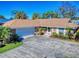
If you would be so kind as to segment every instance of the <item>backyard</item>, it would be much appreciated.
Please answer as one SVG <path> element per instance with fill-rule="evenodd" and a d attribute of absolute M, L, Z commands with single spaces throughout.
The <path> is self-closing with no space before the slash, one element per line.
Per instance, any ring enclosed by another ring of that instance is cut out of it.
<path fill-rule="evenodd" d="M 23 45 L 14 49 L 11 50 L 4 53 L 0 54 L 0 57 L 5 58 L 37 58 L 35 57 L 40 58 L 59 58 L 62 57 L 60 58 L 66 57 L 64 58 L 72 57 L 76 58 L 79 57 L 79 43 L 78 42 L 74 42 L 62 40 L 56 38 L 52 38 L 43 36 L 32 36 L 34 37 L 30 37 L 23 40 Z"/>

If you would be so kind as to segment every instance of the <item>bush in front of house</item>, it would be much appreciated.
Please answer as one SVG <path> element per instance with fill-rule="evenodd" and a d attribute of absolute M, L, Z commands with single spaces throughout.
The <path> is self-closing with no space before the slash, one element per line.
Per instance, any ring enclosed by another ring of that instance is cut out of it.
<path fill-rule="evenodd" d="M 72 32 L 72 28 L 67 28 L 67 34 L 70 40 L 71 39 L 72 39 L 73 34 L 70 32 Z"/>
<path fill-rule="evenodd" d="M 0 53 L 10 50 L 19 46 L 23 44 L 20 40 L 18 40 L 19 37 L 16 33 L 12 32 L 12 30 L 11 29 L 6 27 L 0 26 Z M 15 43 L 16 43 L 16 44 L 15 45 Z"/>
<path fill-rule="evenodd" d="M 38 29 L 39 35 L 44 35 L 44 31 L 46 31 L 46 28 L 41 27 L 39 28 Z"/>
<path fill-rule="evenodd" d="M 22 42 L 20 41 L 24 40 L 24 38 L 19 36 L 15 33 L 11 36 L 13 37 L 13 42 Z"/>
<path fill-rule="evenodd" d="M 65 35 L 61 32 L 59 32 L 58 36 L 59 38 L 63 38 L 64 36 Z"/>
<path fill-rule="evenodd" d="M 58 37 L 58 34 L 55 32 L 53 32 L 51 36 L 52 37 L 56 37 L 54 38 Z"/>
<path fill-rule="evenodd" d="M 21 41 L 17 39 L 19 39 L 19 37 L 16 33 L 12 33 L 10 40 L 11 39 L 10 41 L 12 42 L 16 42 Z"/>
<path fill-rule="evenodd" d="M 64 39 L 69 39 L 69 36 L 67 34 L 65 35 L 62 33 L 57 34 L 56 32 L 53 32 L 51 36 L 52 37 Z"/>
<path fill-rule="evenodd" d="M 67 35 L 63 35 L 62 39 L 69 39 L 69 36 Z"/>
<path fill-rule="evenodd" d="M 7 42 L 6 42 L 10 36 L 11 32 L 11 29 L 6 27 L 0 26 L 0 47 L 4 46 Z"/>
<path fill-rule="evenodd" d="M 78 41 L 79 39 L 79 30 L 77 33 L 76 31 L 75 40 Z"/>
<path fill-rule="evenodd" d="M 16 33 L 12 32 L 12 30 L 11 29 L 6 27 L 0 26 L 0 47 L 2 47 L 6 45 L 7 44 L 12 43 L 21 42 L 23 40 L 20 40 L 18 35 Z"/>

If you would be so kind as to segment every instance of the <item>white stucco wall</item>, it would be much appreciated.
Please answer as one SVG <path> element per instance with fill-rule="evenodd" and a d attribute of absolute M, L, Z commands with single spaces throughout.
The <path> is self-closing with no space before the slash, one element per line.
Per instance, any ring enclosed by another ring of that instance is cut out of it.
<path fill-rule="evenodd" d="M 55 33 L 59 34 L 59 29 L 55 29 L 53 28 L 52 27 L 51 32 L 57 32 Z"/>
<path fill-rule="evenodd" d="M 66 35 L 67 31 L 68 30 L 64 29 L 64 35 Z"/>
<path fill-rule="evenodd" d="M 57 34 L 59 34 L 59 31 L 60 29 L 58 29 L 58 28 L 54 29 L 52 27 L 51 32 L 56 32 Z M 67 33 L 67 30 L 66 29 L 63 29 L 63 34 L 65 35 Z M 55 31 L 54 31 L 55 30 Z"/>
<path fill-rule="evenodd" d="M 51 29 L 51 32 L 55 32 L 57 30 L 53 28 Z M 54 30 L 55 30 L 55 31 Z"/>

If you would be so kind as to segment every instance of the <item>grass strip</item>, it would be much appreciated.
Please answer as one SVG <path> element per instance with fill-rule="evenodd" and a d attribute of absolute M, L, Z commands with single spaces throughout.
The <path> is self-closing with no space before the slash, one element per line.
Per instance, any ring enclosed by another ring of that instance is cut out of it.
<path fill-rule="evenodd" d="M 14 43 L 6 44 L 6 46 L 0 48 L 0 53 L 2 53 L 15 48 L 22 45 L 24 43 L 22 42 L 18 42 Z"/>

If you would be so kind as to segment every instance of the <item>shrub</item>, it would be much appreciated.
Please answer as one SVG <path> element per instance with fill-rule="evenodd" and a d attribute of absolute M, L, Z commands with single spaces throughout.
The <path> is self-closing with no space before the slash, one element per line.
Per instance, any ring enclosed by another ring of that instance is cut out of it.
<path fill-rule="evenodd" d="M 62 33 L 57 34 L 56 32 L 53 32 L 51 36 L 52 37 L 64 39 L 68 39 L 69 38 L 68 35 L 65 35 Z"/>
<path fill-rule="evenodd" d="M 63 38 L 64 36 L 62 32 L 60 32 L 58 36 L 59 38 Z"/>
<path fill-rule="evenodd" d="M 69 39 L 68 35 L 64 35 L 63 38 L 64 39 Z"/>
<path fill-rule="evenodd" d="M 53 32 L 51 36 L 56 37 L 58 37 L 58 34 L 55 32 Z"/>
<path fill-rule="evenodd" d="M 46 31 L 46 28 L 41 27 L 39 28 L 38 29 L 39 35 L 44 35 L 44 31 Z"/>
<path fill-rule="evenodd" d="M 67 32 L 69 32 L 67 34 L 70 40 L 71 38 L 72 40 L 73 33 L 70 32 L 72 32 L 72 28 L 67 28 Z"/>
<path fill-rule="evenodd" d="M 6 27 L 0 26 L 0 44 L 1 42 L 0 47 L 3 45 L 5 45 L 6 41 L 8 38 L 9 36 L 10 38 L 11 30 L 11 29 Z"/>
<path fill-rule="evenodd" d="M 15 33 L 12 34 L 10 40 L 11 38 L 11 42 L 15 42 L 19 41 L 18 38 L 19 40 L 19 36 Z"/>
<path fill-rule="evenodd" d="M 79 40 L 79 31 L 78 31 L 75 36 L 75 40 Z"/>

